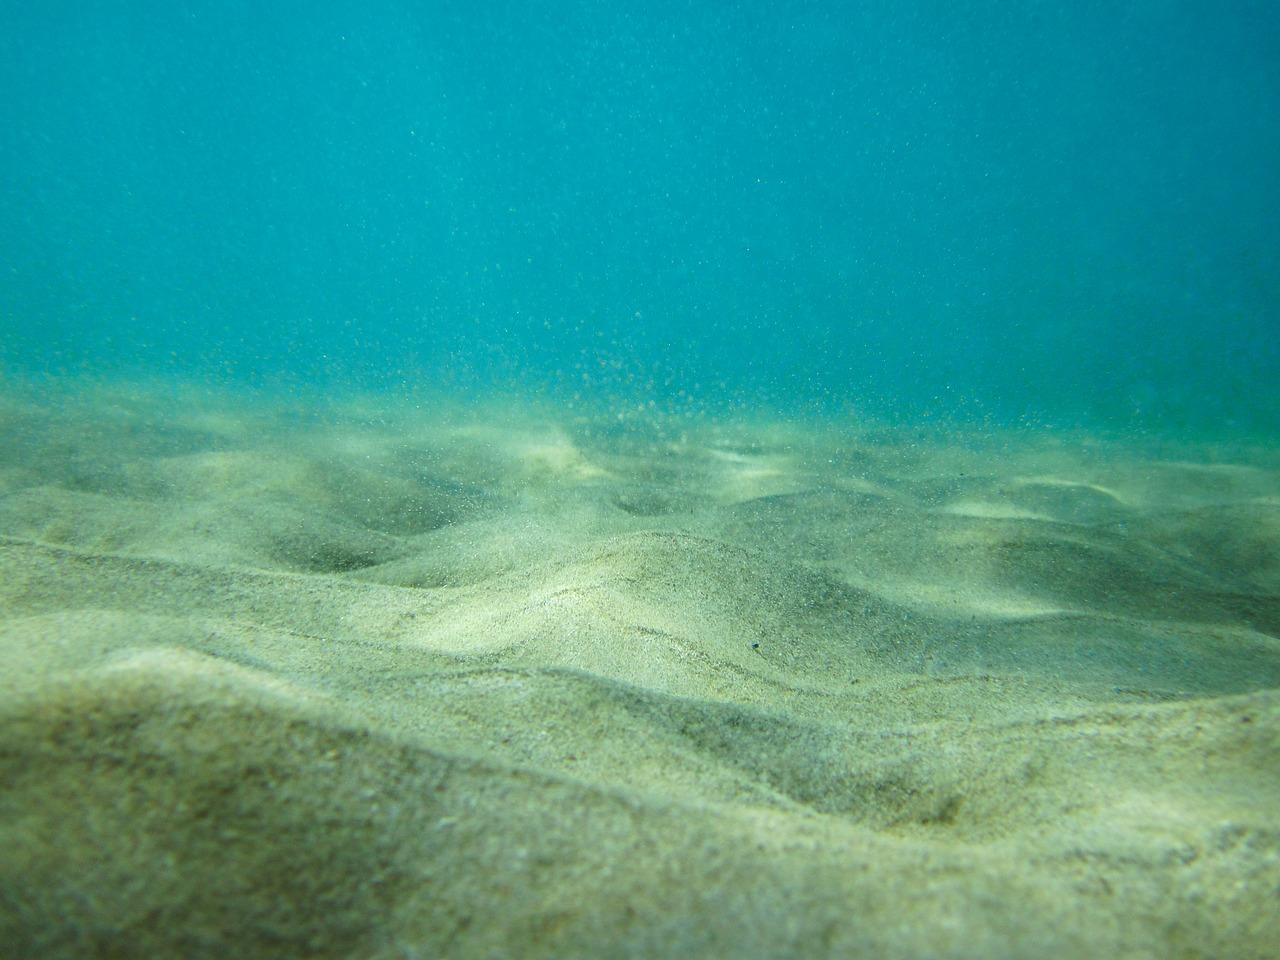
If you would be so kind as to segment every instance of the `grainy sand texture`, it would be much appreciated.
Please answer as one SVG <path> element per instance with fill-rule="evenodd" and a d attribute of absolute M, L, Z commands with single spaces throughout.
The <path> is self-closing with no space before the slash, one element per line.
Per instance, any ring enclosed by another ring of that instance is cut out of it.
<path fill-rule="evenodd" d="M 43 384 L 0 397 L 0 956 L 7 958 L 974 958 L 1280 958 L 1280 455 L 1273 449 L 1021 430 L 948 430 L 835 418 L 808 420 L 496 400 L 471 406 L 424 397 L 289 401 L 217 394 L 195 387 Z"/>

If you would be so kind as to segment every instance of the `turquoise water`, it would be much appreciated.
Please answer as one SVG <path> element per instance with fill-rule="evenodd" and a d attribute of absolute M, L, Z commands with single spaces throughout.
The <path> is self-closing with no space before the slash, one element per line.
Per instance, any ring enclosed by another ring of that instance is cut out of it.
<path fill-rule="evenodd" d="M 0 49 L 0 358 L 10 375 L 172 376 L 392 390 L 427 383 L 479 391 L 514 385 L 588 403 L 655 400 L 1196 433 L 1266 433 L 1278 425 L 1280 258 L 1280 7 L 1250 0 L 1112 3 L 677 2 L 147 2 L 55 0 L 6 6 Z"/>

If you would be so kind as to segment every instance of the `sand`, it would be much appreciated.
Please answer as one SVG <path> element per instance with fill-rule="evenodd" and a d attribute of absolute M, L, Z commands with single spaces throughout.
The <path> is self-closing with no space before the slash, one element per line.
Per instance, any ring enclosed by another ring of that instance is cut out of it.
<path fill-rule="evenodd" d="M 269 399 L 172 384 L 44 384 L 0 396 L 0 955 L 6 958 L 937 957 L 1280 958 L 1280 450 L 1050 431 L 953 429 L 842 418 L 787 419 L 632 404 L 602 409 L 508 397 L 465 407 L 435 396 Z"/>

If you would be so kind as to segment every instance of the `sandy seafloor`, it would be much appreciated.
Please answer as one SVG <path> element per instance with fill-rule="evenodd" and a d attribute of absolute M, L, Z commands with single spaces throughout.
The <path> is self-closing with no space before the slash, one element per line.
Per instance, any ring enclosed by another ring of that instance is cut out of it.
<path fill-rule="evenodd" d="M 426 398 L 277 402 L 166 384 L 63 389 L 50 383 L 0 397 L 0 955 L 6 958 L 939 957 L 1280 958 L 1280 449 L 1039 430 L 987 430 L 665 412 L 648 405 L 601 411 L 508 399 L 468 408 Z"/>

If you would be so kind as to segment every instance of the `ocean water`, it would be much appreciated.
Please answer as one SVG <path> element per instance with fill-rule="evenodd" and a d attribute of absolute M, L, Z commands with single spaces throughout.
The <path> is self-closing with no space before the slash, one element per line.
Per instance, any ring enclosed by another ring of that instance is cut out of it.
<path fill-rule="evenodd" d="M 659 958 L 1024 960 L 1168 957 L 1275 960 L 1280 939 L 1280 56 L 1280 6 L 1267 2 L 508 2 L 48 0 L 5 4 L 0 33 L 0 960 L 115 958 Z"/>
<path fill-rule="evenodd" d="M 159 3 L 56 0 L 7 6 L 0 50 L 0 359 L 9 371 L 188 377 L 392 390 L 428 382 L 484 392 L 497 384 L 608 403 L 673 402 L 1051 425 L 1258 433 L 1277 426 L 1280 191 L 1280 16 L 1269 2 L 886 3 L 494 2 Z"/>

